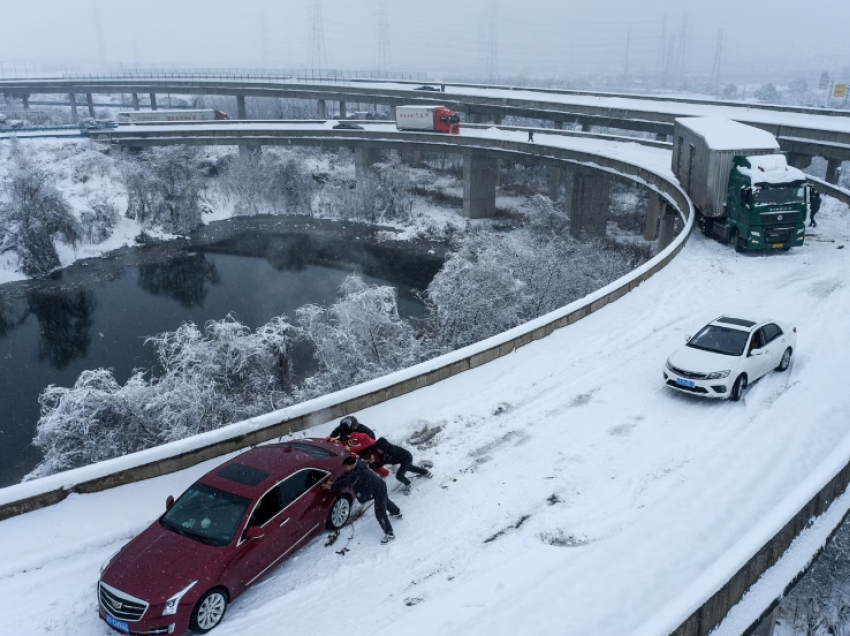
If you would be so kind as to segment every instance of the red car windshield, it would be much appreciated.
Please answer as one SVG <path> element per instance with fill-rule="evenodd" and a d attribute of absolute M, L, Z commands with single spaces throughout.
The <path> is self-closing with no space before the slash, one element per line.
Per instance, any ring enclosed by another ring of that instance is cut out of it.
<path fill-rule="evenodd" d="M 252 500 L 202 484 L 196 483 L 161 517 L 160 523 L 163 527 L 182 536 L 213 546 L 225 546 L 231 542 Z"/>

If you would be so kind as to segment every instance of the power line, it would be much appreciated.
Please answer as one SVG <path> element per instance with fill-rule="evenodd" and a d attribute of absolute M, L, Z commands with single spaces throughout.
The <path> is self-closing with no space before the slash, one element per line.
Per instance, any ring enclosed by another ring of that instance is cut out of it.
<path fill-rule="evenodd" d="M 661 74 L 666 74 L 666 51 L 667 31 L 668 17 L 666 13 L 663 18 L 661 34 L 658 52 L 658 72 Z"/>
<path fill-rule="evenodd" d="M 315 70 L 327 70 L 327 58 L 324 33 L 324 24 L 321 4 L 321 0 L 311 0 L 310 13 L 310 25 L 311 41 L 310 58 L 311 68 Z"/>
<path fill-rule="evenodd" d="M 378 68 L 385 71 L 392 68 L 392 62 L 390 38 L 388 10 L 388 5 L 387 0 L 379 0 L 379 22 L 378 45 Z"/>

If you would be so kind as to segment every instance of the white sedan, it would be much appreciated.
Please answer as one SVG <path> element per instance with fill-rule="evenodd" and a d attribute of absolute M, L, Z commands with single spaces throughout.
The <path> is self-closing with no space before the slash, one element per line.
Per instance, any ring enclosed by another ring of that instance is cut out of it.
<path fill-rule="evenodd" d="M 789 367 L 796 344 L 796 328 L 790 328 L 777 321 L 769 320 L 760 321 L 727 316 L 723 316 L 709 323 L 693 337 L 686 337 L 687 344 L 668 357 L 663 373 L 666 386 L 684 392 L 704 397 L 740 400 L 747 386 L 772 370 L 785 371 Z"/>

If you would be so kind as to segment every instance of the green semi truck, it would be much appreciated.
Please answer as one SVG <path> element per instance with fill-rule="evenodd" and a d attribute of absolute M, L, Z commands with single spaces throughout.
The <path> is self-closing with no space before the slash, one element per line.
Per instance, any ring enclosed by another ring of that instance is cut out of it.
<path fill-rule="evenodd" d="M 738 251 L 787 249 L 804 244 L 809 192 L 804 173 L 788 165 L 775 137 L 767 132 L 719 117 L 676 118 L 674 127 L 673 172 L 693 202 L 697 212 L 697 222 L 706 235 L 735 246 Z"/>

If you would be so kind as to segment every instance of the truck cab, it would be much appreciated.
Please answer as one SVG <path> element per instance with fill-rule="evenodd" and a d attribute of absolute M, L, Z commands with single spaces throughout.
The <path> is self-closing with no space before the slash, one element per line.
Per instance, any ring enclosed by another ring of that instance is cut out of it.
<path fill-rule="evenodd" d="M 753 157 L 734 156 L 727 194 L 726 213 L 727 239 L 738 251 L 751 250 L 787 249 L 804 244 L 805 224 L 809 190 L 802 172 L 787 166 L 784 155 L 760 155 Z"/>

